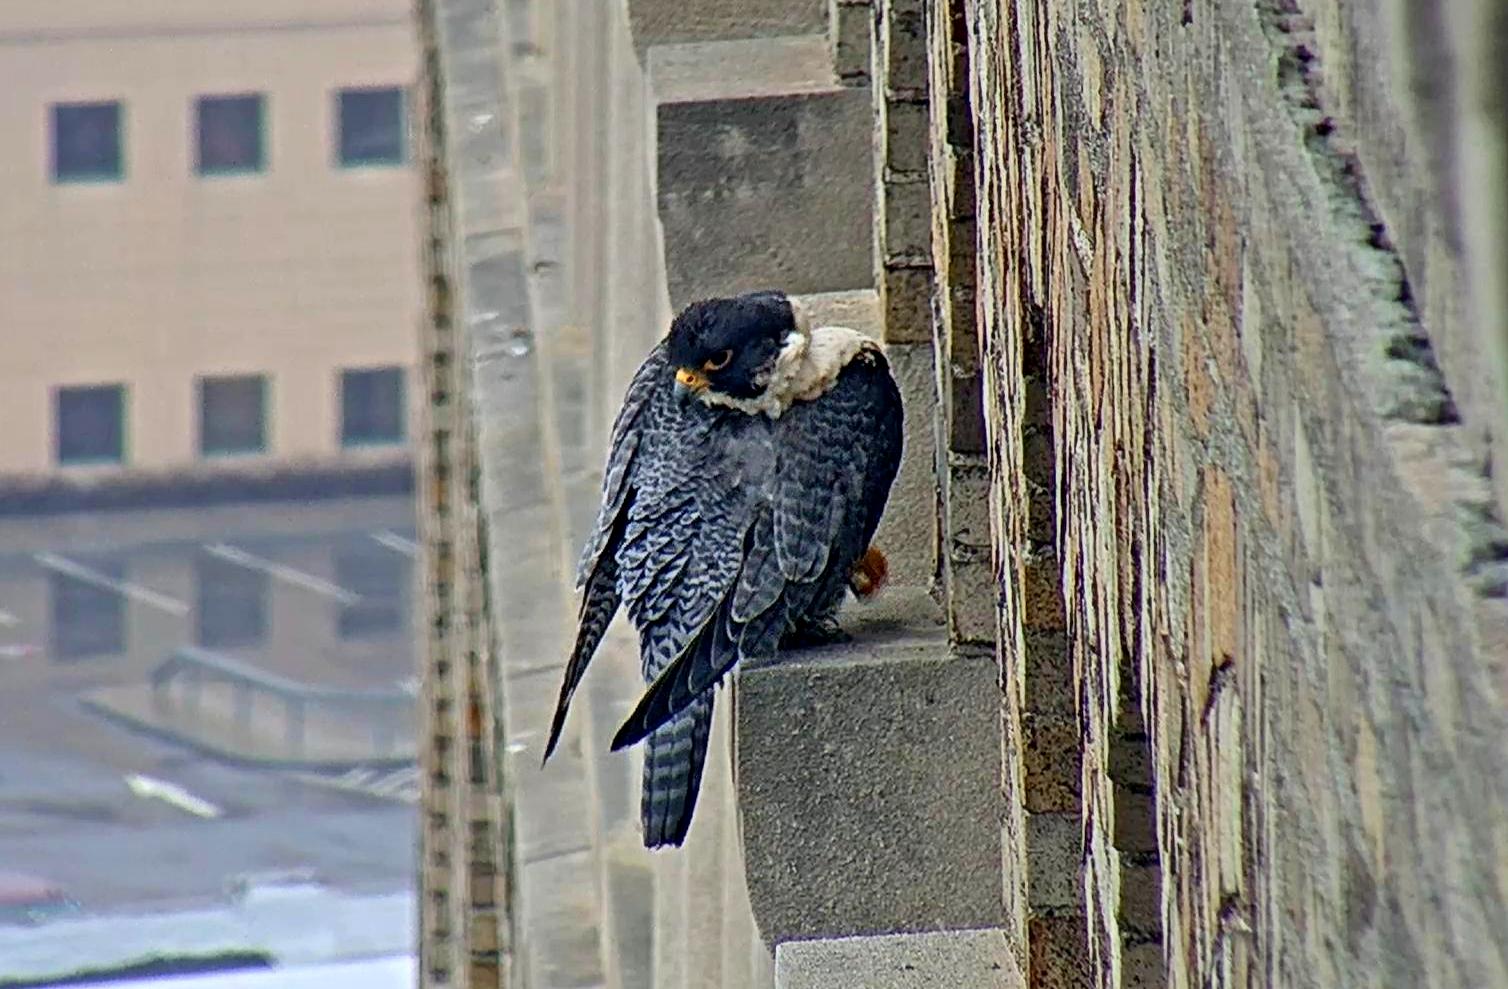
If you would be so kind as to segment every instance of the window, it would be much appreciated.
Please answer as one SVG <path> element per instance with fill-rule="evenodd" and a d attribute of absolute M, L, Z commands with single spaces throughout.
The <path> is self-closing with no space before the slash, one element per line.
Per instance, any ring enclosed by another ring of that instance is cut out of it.
<path fill-rule="evenodd" d="M 267 574 L 205 555 L 194 558 L 196 605 L 195 609 L 196 643 L 207 648 L 231 648 L 258 645 L 265 639 L 268 626 L 269 579 Z"/>
<path fill-rule="evenodd" d="M 337 632 L 341 639 L 362 639 L 399 632 L 404 628 L 408 586 L 411 564 L 407 558 L 374 544 L 371 550 L 365 547 L 340 549 L 335 554 L 336 584 L 359 595 L 357 602 L 341 605 L 337 618 Z"/>
<path fill-rule="evenodd" d="M 49 574 L 50 590 L 50 609 L 49 620 L 52 656 L 55 660 L 66 661 L 121 654 L 125 652 L 126 634 L 126 600 L 115 591 L 64 573 L 53 572 Z M 119 561 L 91 560 L 86 563 L 89 568 L 108 580 L 123 581 L 126 575 L 124 565 Z"/>
<path fill-rule="evenodd" d="M 117 384 L 95 386 L 58 388 L 55 394 L 55 428 L 57 461 L 61 464 L 100 463 L 120 463 L 124 458 L 124 386 Z"/>
<path fill-rule="evenodd" d="M 338 163 L 344 167 L 403 164 L 405 157 L 404 91 L 395 87 L 342 89 L 337 94 L 338 138 Z"/>
<path fill-rule="evenodd" d="M 200 453 L 205 456 L 262 452 L 265 448 L 265 377 L 258 375 L 227 377 L 206 377 L 199 380 L 200 415 L 199 420 Z"/>
<path fill-rule="evenodd" d="M 55 182 L 103 181 L 120 180 L 123 172 L 121 129 L 121 106 L 118 101 L 56 104 L 52 108 L 52 173 Z"/>
<path fill-rule="evenodd" d="M 197 129 L 197 172 L 201 175 L 231 174 L 261 171 L 265 165 L 263 139 L 263 97 L 258 94 L 221 96 L 206 96 L 198 98 L 196 107 Z"/>
<path fill-rule="evenodd" d="M 348 447 L 376 444 L 401 443 L 406 437 L 406 414 L 403 373 L 400 367 L 343 371 L 341 383 L 342 424 L 341 444 Z"/>

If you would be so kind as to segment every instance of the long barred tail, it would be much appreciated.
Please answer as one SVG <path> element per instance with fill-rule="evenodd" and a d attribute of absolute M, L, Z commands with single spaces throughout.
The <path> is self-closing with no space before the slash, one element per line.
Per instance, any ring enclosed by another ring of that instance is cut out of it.
<path fill-rule="evenodd" d="M 682 844 L 689 828 L 701 781 L 712 720 L 714 693 L 708 690 L 677 716 L 648 735 L 644 744 L 644 753 L 641 812 L 646 848 Z"/>

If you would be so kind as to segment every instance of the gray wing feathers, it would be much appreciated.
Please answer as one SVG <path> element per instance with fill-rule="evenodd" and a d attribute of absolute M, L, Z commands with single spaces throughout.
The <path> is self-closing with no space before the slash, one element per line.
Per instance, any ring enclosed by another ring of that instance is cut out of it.
<path fill-rule="evenodd" d="M 576 586 L 583 591 L 577 638 L 566 670 L 543 757 L 547 761 L 557 745 L 574 692 L 622 601 L 618 584 L 620 567 L 612 548 L 622 540 L 632 472 L 639 449 L 641 432 L 635 426 L 661 380 L 666 362 L 662 346 L 655 349 L 641 365 L 630 384 L 622 407 L 615 419 L 608 462 L 604 472 L 602 504 L 595 529 L 586 541 L 578 566 Z"/>
<path fill-rule="evenodd" d="M 620 605 L 620 598 L 616 585 L 616 566 L 610 557 L 603 560 L 591 573 L 582 601 L 577 638 L 565 672 L 542 761 L 547 761 L 558 744 L 570 703 L 584 673 Z"/>
<path fill-rule="evenodd" d="M 583 548 L 576 575 L 578 588 L 584 585 L 607 545 L 615 522 L 623 508 L 628 491 L 628 480 L 638 452 L 642 433 L 636 427 L 638 418 L 650 402 L 663 377 L 667 362 L 663 343 L 654 349 L 641 365 L 631 382 L 612 428 L 608 461 L 604 470 L 603 497 L 596 527 Z"/>
<path fill-rule="evenodd" d="M 803 443 L 788 451 L 783 451 L 775 493 L 773 537 L 782 575 L 790 581 L 808 581 L 816 579 L 826 566 L 830 549 L 841 521 L 848 494 L 841 477 L 825 477 L 821 457 L 833 457 L 835 451 L 824 452 L 805 448 Z"/>
<path fill-rule="evenodd" d="M 577 581 L 586 587 L 581 624 L 549 743 L 553 748 L 572 693 L 616 608 L 625 607 L 639 632 L 643 674 L 651 686 L 612 742 L 614 750 L 646 739 L 642 812 L 647 846 L 682 843 L 695 804 L 710 728 L 714 685 L 739 661 L 773 657 L 784 634 L 797 623 L 829 619 L 847 584 L 849 569 L 872 535 L 898 464 L 901 440 L 901 401 L 882 355 L 859 355 L 824 397 L 792 407 L 778 421 L 694 404 L 684 409 L 672 398 L 663 344 L 639 367 L 614 427 L 599 519 L 582 553 Z"/>
<path fill-rule="evenodd" d="M 778 421 L 772 482 L 759 487 L 766 500 L 758 506 L 736 554 L 741 565 L 733 584 L 689 641 L 676 637 L 680 649 L 668 648 L 644 669 L 657 678 L 613 740 L 614 749 L 636 743 L 718 681 L 736 663 L 773 655 L 784 632 L 794 623 L 826 615 L 839 600 L 852 563 L 866 547 L 892 481 L 901 451 L 901 415 L 899 395 L 881 356 L 861 356 L 842 375 L 837 386 L 820 400 L 795 405 Z"/>

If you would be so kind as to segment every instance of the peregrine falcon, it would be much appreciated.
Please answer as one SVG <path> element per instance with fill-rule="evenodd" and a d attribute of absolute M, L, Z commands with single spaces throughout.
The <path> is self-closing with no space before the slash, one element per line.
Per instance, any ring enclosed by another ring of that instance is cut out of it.
<path fill-rule="evenodd" d="M 583 550 L 577 577 L 583 595 L 577 639 L 567 666 L 544 757 L 555 749 L 574 690 L 620 604 L 638 631 L 642 671 L 649 688 L 611 744 L 614 751 L 645 740 L 641 810 L 646 847 L 683 843 L 696 801 L 710 729 L 715 686 L 736 664 L 772 659 L 779 649 L 844 638 L 835 618 L 847 590 L 866 597 L 885 580 L 884 556 L 869 546 L 901 461 L 902 400 L 880 343 L 852 329 L 810 326 L 800 308 L 780 292 L 762 292 L 695 302 L 682 311 L 634 375 L 612 430 L 598 521 Z"/>

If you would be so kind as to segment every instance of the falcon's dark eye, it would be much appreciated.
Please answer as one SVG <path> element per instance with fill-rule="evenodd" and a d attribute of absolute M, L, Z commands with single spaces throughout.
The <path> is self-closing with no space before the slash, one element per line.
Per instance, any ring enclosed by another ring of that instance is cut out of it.
<path fill-rule="evenodd" d="M 731 361 L 733 355 L 731 350 L 723 350 L 713 357 L 704 362 L 703 369 L 705 371 L 712 372 L 721 370 L 727 367 Z"/>

